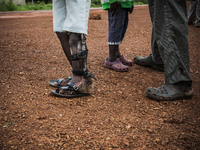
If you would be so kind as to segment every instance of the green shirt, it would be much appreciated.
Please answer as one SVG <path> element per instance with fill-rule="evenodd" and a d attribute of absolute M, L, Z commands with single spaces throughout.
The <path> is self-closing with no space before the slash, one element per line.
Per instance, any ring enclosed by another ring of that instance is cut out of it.
<path fill-rule="evenodd" d="M 109 9 L 110 8 L 110 4 L 116 1 L 117 1 L 121 4 L 122 8 L 132 8 L 133 4 L 133 1 L 135 0 L 101 0 L 103 10 Z"/>

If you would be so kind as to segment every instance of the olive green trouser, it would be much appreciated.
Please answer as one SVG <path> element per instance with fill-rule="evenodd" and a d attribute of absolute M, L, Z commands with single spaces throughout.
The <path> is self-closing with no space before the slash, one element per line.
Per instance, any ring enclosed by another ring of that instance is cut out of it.
<path fill-rule="evenodd" d="M 190 68 L 189 55 L 188 40 L 187 17 L 186 4 L 185 0 L 148 0 L 149 6 L 150 15 L 152 23 L 152 30 L 151 45 L 153 60 L 158 64 L 164 64 L 165 84 L 172 84 L 177 83 L 181 81 L 192 81 L 190 75 Z"/>

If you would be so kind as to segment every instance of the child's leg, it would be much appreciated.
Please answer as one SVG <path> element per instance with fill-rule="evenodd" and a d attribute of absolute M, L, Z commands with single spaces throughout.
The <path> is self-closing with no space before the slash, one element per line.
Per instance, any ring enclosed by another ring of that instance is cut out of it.
<path fill-rule="evenodd" d="M 116 53 L 118 49 L 119 45 L 109 45 L 109 55 L 108 60 L 111 62 L 116 61 L 118 57 L 117 58 Z"/>
<path fill-rule="evenodd" d="M 129 18 L 128 17 L 128 9 L 123 9 L 124 14 L 123 12 L 124 17 L 122 19 L 122 29 L 121 40 L 122 42 L 125 35 L 128 25 Z M 118 48 L 116 52 L 116 55 L 119 59 L 121 56 L 120 51 L 118 46 Z"/>
<path fill-rule="evenodd" d="M 124 16 L 122 22 L 123 20 L 122 24 L 123 22 L 123 28 L 121 37 L 121 41 L 122 41 L 124 37 L 127 30 L 129 19 L 129 18 L 128 14 L 129 16 L 128 11 L 130 10 L 126 9 L 123 9 L 124 13 Z M 132 66 L 133 62 L 133 61 L 126 58 L 122 55 L 121 56 L 120 50 L 118 45 L 118 48 L 115 54 L 118 59 L 119 57 L 120 62 L 125 65 L 130 66 Z"/>
<path fill-rule="evenodd" d="M 123 25 L 123 29 L 121 39 L 122 42 L 126 33 L 129 21 L 129 18 L 128 9 L 124 9 L 125 13 L 124 11 L 124 18 Z"/>
<path fill-rule="evenodd" d="M 116 52 L 117 52 L 119 48 L 119 44 L 121 43 L 121 38 L 123 30 L 124 26 L 123 28 L 123 23 L 125 18 L 124 18 L 125 16 L 122 8 L 118 8 L 118 13 L 116 13 L 113 15 L 112 16 L 112 12 L 108 11 L 109 28 L 108 42 L 109 48 L 109 58 L 108 58 L 110 62 L 116 61 L 118 57 L 116 56 Z"/>
<path fill-rule="evenodd" d="M 128 66 L 123 65 L 118 58 L 117 59 L 116 52 L 117 52 L 119 48 L 119 44 L 121 43 L 121 38 L 123 26 L 122 25 L 123 17 L 124 17 L 122 12 L 121 14 L 121 8 L 118 8 L 118 15 L 116 12 L 113 16 L 111 11 L 108 11 L 109 29 L 108 41 L 109 49 L 109 57 L 105 60 L 104 65 L 106 67 L 114 70 L 117 71 L 121 72 L 128 71 Z"/>

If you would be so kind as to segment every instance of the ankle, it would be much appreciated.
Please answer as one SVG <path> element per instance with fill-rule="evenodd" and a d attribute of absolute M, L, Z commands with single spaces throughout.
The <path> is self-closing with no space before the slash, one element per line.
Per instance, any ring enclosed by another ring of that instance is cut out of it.
<path fill-rule="evenodd" d="M 123 55 L 120 54 L 116 54 L 116 57 L 119 58 Z"/>
<path fill-rule="evenodd" d="M 108 60 L 109 62 L 113 62 L 117 60 L 117 57 L 108 57 Z"/>
<path fill-rule="evenodd" d="M 72 77 L 72 82 L 74 83 L 83 81 L 82 80 L 82 76 L 74 75 Z"/>
<path fill-rule="evenodd" d="M 182 91 L 187 91 L 192 90 L 192 83 L 189 81 L 183 81 L 173 84 L 179 89 Z"/>

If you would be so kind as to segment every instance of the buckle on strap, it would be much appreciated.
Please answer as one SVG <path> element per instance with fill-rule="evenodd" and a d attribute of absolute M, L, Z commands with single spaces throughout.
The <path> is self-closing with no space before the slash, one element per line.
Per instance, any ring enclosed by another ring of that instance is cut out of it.
<path fill-rule="evenodd" d="M 87 57 L 88 51 L 89 50 L 85 50 L 80 53 L 75 54 L 71 55 L 71 59 L 74 60 L 81 59 Z"/>
<path fill-rule="evenodd" d="M 85 71 L 85 76 L 92 78 L 96 80 L 97 80 L 97 79 L 93 73 L 92 73 L 88 70 Z"/>
<path fill-rule="evenodd" d="M 76 85 L 70 82 L 67 84 L 67 85 L 71 87 L 76 91 L 80 90 L 79 89 Z"/>

